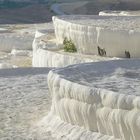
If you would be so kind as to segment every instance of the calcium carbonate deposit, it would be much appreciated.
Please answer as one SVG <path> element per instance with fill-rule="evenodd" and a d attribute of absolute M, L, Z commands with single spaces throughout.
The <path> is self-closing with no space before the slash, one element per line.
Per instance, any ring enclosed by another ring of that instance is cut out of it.
<path fill-rule="evenodd" d="M 140 59 L 136 60 L 123 60 L 82 64 L 69 66 L 65 68 L 57 69 L 51 71 L 48 76 L 48 82 L 50 93 L 52 97 L 52 105 L 50 115 L 42 121 L 42 125 L 48 125 L 51 131 L 55 133 L 57 137 L 61 137 L 65 139 L 106 140 L 113 140 L 117 139 L 124 140 L 139 140 L 140 136 L 140 123 L 139 119 L 140 113 L 139 106 L 140 99 L 139 94 L 140 86 Z"/>
<path fill-rule="evenodd" d="M 76 46 L 78 50 L 79 53 L 88 54 L 95 54 L 108 56 L 127 57 L 139 57 L 140 55 L 140 51 L 139 47 L 140 41 L 139 39 L 140 35 L 140 19 L 138 16 L 132 17 L 103 16 L 81 16 L 71 15 L 69 16 L 63 16 L 53 17 L 54 27 L 55 27 L 55 31 L 57 42 L 57 44 L 61 46 L 63 42 L 65 37 L 71 39 Z M 102 53 L 98 52 L 101 51 Z"/>
<path fill-rule="evenodd" d="M 10 27 L 10 24 L 9 26 L 7 25 L 6 27 L 0 30 L 0 63 L 1 67 L 0 68 L 12 68 L 20 66 L 21 67 L 25 66 L 26 67 L 31 65 L 32 47 L 32 43 L 34 36 L 32 31 L 30 32 L 22 31 L 23 27 L 18 27 L 15 25 L 14 27 L 14 25 Z M 20 30 L 20 31 L 18 30 L 19 28 Z M 3 24 L 2 26 L 4 26 Z"/>
<path fill-rule="evenodd" d="M 33 35 L 29 34 L 25 34 L 9 33 L 2 33 L 4 34 L 0 34 L 0 51 L 4 51 L 9 52 L 14 48 L 14 49 L 29 50 L 27 49 L 31 50 L 32 47 Z"/>
<path fill-rule="evenodd" d="M 140 11 L 117 11 L 105 10 L 107 11 L 103 11 L 99 12 L 99 15 L 102 16 L 140 16 Z"/>
<path fill-rule="evenodd" d="M 82 63 L 89 62 L 104 61 L 118 59 L 118 58 L 101 57 L 96 55 L 85 55 L 78 53 L 72 53 L 64 52 L 64 48 L 56 45 L 57 42 L 55 38 L 54 31 L 53 29 L 49 30 L 40 30 L 36 31 L 34 40 L 32 45 L 33 49 L 33 53 L 32 64 L 33 67 L 60 67 L 69 66 L 67 65 Z"/>
<path fill-rule="evenodd" d="M 34 39 L 34 35 L 36 31 L 37 30 L 41 30 L 41 35 L 43 35 L 45 30 L 52 29 L 53 28 L 52 23 L 44 23 L 42 24 L 35 24 L 27 25 L 29 24 L 21 25 L 14 25 L 16 24 L 11 25 L 7 24 L 7 25 L 2 24 L 0 30 L 0 68 L 5 68 L 22 67 L 31 67 L 32 65 L 32 43 Z M 43 28 L 44 30 L 42 30 Z"/>
<path fill-rule="evenodd" d="M 140 140 L 140 59 L 126 59 L 129 58 L 140 57 L 140 20 L 139 13 L 126 11 L 101 11 L 100 16 L 72 15 L 68 15 L 53 17 L 53 23 L 40 24 L 36 25 L 16 25 L 12 26 L 6 25 L 2 25 L 0 29 L 0 116 L 0 140 L 87 140 Z M 71 40 L 77 48 L 77 52 L 73 53 L 68 52 L 64 52 L 64 46 L 63 44 L 64 38 Z M 33 67 L 48 67 L 46 68 L 16 68 L 19 67 L 31 66 L 31 57 Z M 130 6 L 131 0 L 115 0 L 115 2 L 128 2 Z M 74 8 L 80 7 L 82 3 L 80 0 Z M 139 4 L 138 0 L 134 0 L 135 4 Z M 117 60 L 117 57 L 126 58 Z M 60 10 L 55 6 L 53 7 L 57 10 Z M 105 2 L 113 2 L 111 0 Z M 35 32 L 35 38 L 33 35 Z"/>
<path fill-rule="evenodd" d="M 50 135 L 52 134 L 48 133 L 44 136 L 43 135 L 41 136 L 37 135 L 36 130 L 37 129 L 36 124 L 45 116 L 47 116 L 48 112 L 49 112 L 51 103 L 51 99 L 48 93 L 47 79 L 47 75 L 50 69 L 48 68 L 19 68 L 17 69 L 8 69 L 0 70 L 0 140 L 52 140 L 56 140 Z"/>

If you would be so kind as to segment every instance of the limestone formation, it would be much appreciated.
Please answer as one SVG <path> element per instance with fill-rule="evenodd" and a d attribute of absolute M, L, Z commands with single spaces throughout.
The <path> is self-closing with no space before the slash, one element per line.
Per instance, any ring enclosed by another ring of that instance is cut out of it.
<path fill-rule="evenodd" d="M 47 119 L 49 125 L 53 132 L 54 127 L 56 134 L 62 136 L 70 136 L 71 139 L 82 139 L 86 140 L 89 133 L 93 132 L 90 138 L 92 140 L 94 139 L 99 140 L 103 139 L 110 140 L 110 139 L 115 140 L 139 140 L 140 136 L 140 103 L 139 91 L 140 79 L 140 60 L 117 60 L 119 61 L 114 61 L 91 63 L 83 64 L 68 66 L 69 67 L 53 70 L 48 74 L 48 82 L 50 93 L 52 97 L 52 106 L 50 115 Z M 91 132 L 88 133 L 81 129 L 83 128 Z M 76 125 L 82 128 L 75 127 L 70 125 Z M 77 135 L 73 131 L 73 130 L 79 134 Z M 82 136 L 84 132 L 85 137 Z"/>
<path fill-rule="evenodd" d="M 53 20 L 55 29 L 55 33 L 57 41 L 57 46 L 61 46 L 65 37 L 72 40 L 76 47 L 78 52 L 84 54 L 99 54 L 98 50 L 98 46 L 106 51 L 106 56 L 113 57 L 125 57 L 125 50 L 129 51 L 131 55 L 132 58 L 136 57 L 140 57 L 140 45 L 139 47 L 140 42 L 139 37 L 140 39 L 140 19 L 138 16 L 128 17 L 122 16 L 124 17 L 110 16 L 83 16 L 70 15 L 68 16 L 63 16 L 53 17 Z"/>

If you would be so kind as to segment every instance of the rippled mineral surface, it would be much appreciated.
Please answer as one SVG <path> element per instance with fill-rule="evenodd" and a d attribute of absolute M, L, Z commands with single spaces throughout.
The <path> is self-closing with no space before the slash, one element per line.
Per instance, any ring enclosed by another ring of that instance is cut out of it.
<path fill-rule="evenodd" d="M 0 70 L 0 140 L 26 140 L 39 139 L 41 140 L 45 137 L 47 140 L 52 139 L 50 134 L 46 133 L 44 137 L 39 137 L 36 133 L 36 125 L 40 120 L 43 117 L 47 115 L 50 108 L 51 100 L 51 99 L 48 93 L 47 79 L 47 75 L 49 71 L 48 67 L 44 69 L 36 68 L 38 69 L 29 68 L 23 69 L 25 68 L 18 68 L 20 69 L 16 69 L 10 70 L 11 69 L 4 70 Z"/>

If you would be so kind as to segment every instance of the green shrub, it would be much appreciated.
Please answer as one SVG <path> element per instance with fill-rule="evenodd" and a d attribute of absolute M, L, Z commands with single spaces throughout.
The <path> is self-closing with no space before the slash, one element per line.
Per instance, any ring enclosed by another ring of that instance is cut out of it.
<path fill-rule="evenodd" d="M 77 52 L 77 50 L 73 42 L 71 41 L 73 40 L 68 40 L 65 36 L 63 43 L 64 47 L 64 51 L 67 52 L 71 52 L 72 53 Z"/>

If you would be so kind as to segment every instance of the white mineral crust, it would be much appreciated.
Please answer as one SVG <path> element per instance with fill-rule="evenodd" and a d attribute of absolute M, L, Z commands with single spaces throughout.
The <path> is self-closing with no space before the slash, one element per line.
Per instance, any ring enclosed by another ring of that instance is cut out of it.
<path fill-rule="evenodd" d="M 79 53 L 90 54 L 99 54 L 97 48 L 98 46 L 106 51 L 106 56 L 121 57 L 126 57 L 125 51 L 129 52 L 130 53 L 130 57 L 139 57 L 140 55 L 140 46 L 139 48 L 140 40 L 140 17 L 136 16 L 131 17 L 104 16 L 90 16 L 70 15 L 68 16 L 63 16 L 53 17 L 53 20 L 55 29 L 55 33 L 57 41 L 57 44 L 61 46 L 63 42 L 65 37 L 72 40 L 73 42 L 76 46 Z"/>
<path fill-rule="evenodd" d="M 117 11 L 105 10 L 107 11 L 103 11 L 99 12 L 99 15 L 102 16 L 140 16 L 140 11 Z"/>
<path fill-rule="evenodd" d="M 32 35 L 25 34 L 9 33 L 3 33 L 1 34 L 0 35 L 0 51 L 9 52 L 11 52 L 12 49 L 19 49 L 24 50 L 28 49 L 26 50 L 30 50 L 32 49 L 32 45 L 33 37 Z"/>
<path fill-rule="evenodd" d="M 93 137 L 89 137 L 96 140 L 99 139 L 107 140 L 111 139 L 132 140 L 139 140 L 140 136 L 140 96 L 140 60 L 118 60 L 116 61 L 101 62 L 82 64 L 74 65 L 59 69 L 55 69 L 50 72 L 48 76 L 48 84 L 51 96 L 52 96 L 52 104 L 50 116 L 46 120 L 48 121 L 43 121 L 50 125 L 50 130 L 59 134 L 56 135 L 62 136 L 62 135 L 66 136 L 71 137 L 71 139 L 77 138 L 77 139 L 81 138 L 84 139 L 83 135 L 87 136 L 92 131 Z M 78 126 L 82 129 L 78 132 Z M 84 131 L 86 130 L 90 132 L 88 133 Z M 87 139 L 88 137 L 84 138 Z M 84 128 L 85 130 L 82 130 Z"/>
<path fill-rule="evenodd" d="M 64 52 L 60 47 L 56 45 L 56 40 L 54 39 L 49 39 L 49 37 L 47 35 L 48 34 L 46 31 L 46 36 L 38 31 L 37 31 L 35 35 L 35 37 L 32 45 L 33 49 L 33 53 L 32 64 L 33 67 L 62 67 L 73 64 L 83 63 L 88 62 L 92 62 L 108 60 L 116 59 L 118 58 L 112 58 L 102 57 L 95 55 L 85 55 L 77 53 L 72 53 Z M 43 36 L 46 40 L 46 42 L 45 42 L 40 38 L 43 38 Z"/>

